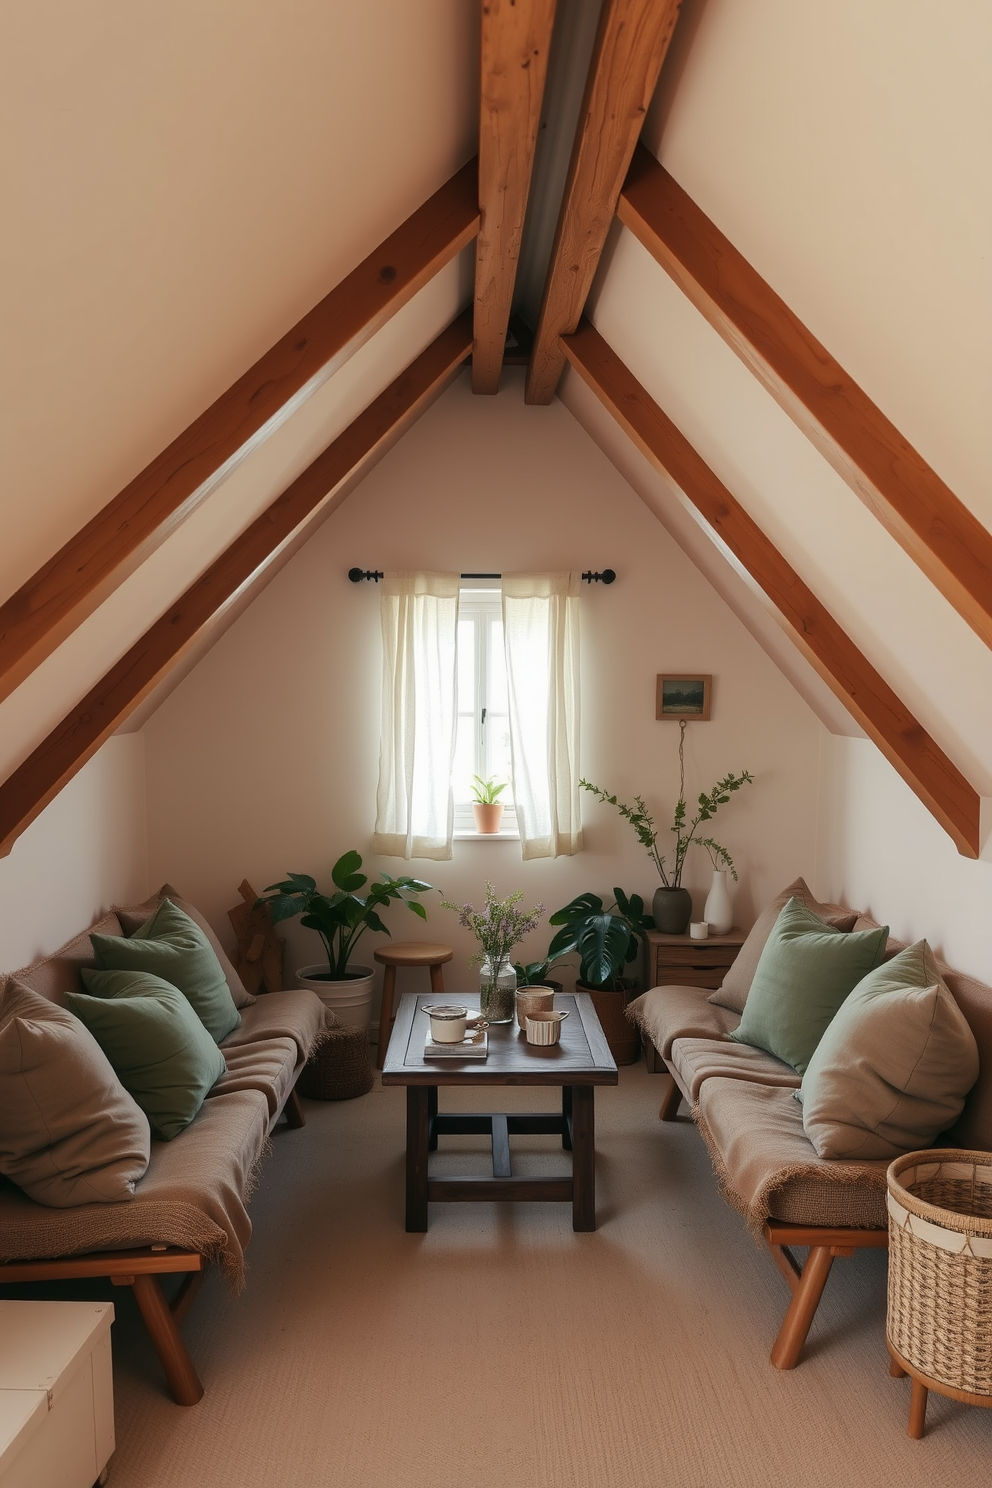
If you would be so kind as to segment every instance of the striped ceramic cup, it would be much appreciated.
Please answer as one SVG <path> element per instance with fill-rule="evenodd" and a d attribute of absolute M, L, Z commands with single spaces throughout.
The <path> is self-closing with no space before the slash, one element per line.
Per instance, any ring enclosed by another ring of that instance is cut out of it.
<path fill-rule="evenodd" d="M 559 1042 L 562 1022 L 570 1015 L 567 1011 L 541 1011 L 529 1014 L 526 1019 L 526 1034 L 528 1043 L 536 1045 L 552 1045 Z"/>

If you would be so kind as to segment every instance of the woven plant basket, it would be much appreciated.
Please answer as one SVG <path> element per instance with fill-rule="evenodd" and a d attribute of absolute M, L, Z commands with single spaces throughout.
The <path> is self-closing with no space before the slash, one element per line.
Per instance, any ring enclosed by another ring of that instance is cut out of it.
<path fill-rule="evenodd" d="M 328 1101 L 352 1099 L 365 1094 L 372 1088 L 374 1081 L 371 1064 L 367 1030 L 336 1023 L 328 1029 L 324 1040 L 309 1058 L 297 1082 L 297 1091 L 307 1098 Z"/>
<path fill-rule="evenodd" d="M 906 1154 L 893 1162 L 887 1172 L 890 1243 L 887 1334 L 890 1343 L 904 1360 L 939 1389 L 943 1386 L 975 1396 L 992 1397 L 992 1153 L 951 1149 L 933 1149 Z"/>

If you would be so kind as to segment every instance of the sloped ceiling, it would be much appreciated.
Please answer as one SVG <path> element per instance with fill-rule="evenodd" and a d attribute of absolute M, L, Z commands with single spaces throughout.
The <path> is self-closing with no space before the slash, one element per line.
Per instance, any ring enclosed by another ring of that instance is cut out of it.
<path fill-rule="evenodd" d="M 293 0 L 275 10 L 263 0 L 183 0 L 165 10 L 58 1 L 0 19 L 0 86 L 13 147 L 4 202 L 19 231 L 3 239 L 5 457 L 0 598 L 11 592 L 289 326 L 462 164 L 476 149 L 478 11 L 463 0 L 367 0 L 359 7 Z M 992 463 L 984 430 L 992 389 L 989 162 L 992 116 L 983 68 L 992 47 L 992 12 L 973 4 L 935 22 L 924 0 L 798 6 L 794 0 L 687 0 L 642 140 L 988 527 L 992 527 Z M 981 793 L 992 796 L 992 657 L 625 230 L 616 227 L 589 305 L 592 320 Z M 464 254 L 379 332 L 257 460 L 253 459 L 0 708 L 1 774 L 18 761 L 191 576 L 447 323 L 469 297 L 470 262 Z M 731 568 L 702 550 L 657 483 L 641 491 L 831 728 L 848 729 L 805 662 L 791 658 Z M 535 300 L 564 153 L 549 134 L 539 153 L 517 305 Z M 584 64 L 598 0 L 583 0 L 548 90 L 567 113 L 579 93 L 562 57 Z M 567 378 L 562 395 L 638 490 L 637 465 Z"/>

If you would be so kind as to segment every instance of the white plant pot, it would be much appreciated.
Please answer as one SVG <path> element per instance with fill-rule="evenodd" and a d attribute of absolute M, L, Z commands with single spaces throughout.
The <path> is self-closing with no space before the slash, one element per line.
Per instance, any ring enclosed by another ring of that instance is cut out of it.
<path fill-rule="evenodd" d="M 305 966 L 296 971 L 297 984 L 316 993 L 327 1008 L 332 1011 L 343 1025 L 368 1031 L 370 1026 L 372 994 L 375 973 L 373 968 L 356 965 L 350 969 L 352 974 L 345 980 L 328 979 L 326 965 L 318 964 Z"/>
<path fill-rule="evenodd" d="M 733 911 L 728 884 L 729 870 L 715 869 L 712 875 L 712 885 L 704 907 L 703 919 L 708 923 L 710 934 L 725 935 L 733 926 Z"/>

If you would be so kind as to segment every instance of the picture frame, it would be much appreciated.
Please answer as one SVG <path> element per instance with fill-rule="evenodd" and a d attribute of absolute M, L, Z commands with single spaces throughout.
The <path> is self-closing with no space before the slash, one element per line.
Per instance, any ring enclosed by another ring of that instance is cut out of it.
<path fill-rule="evenodd" d="M 658 674 L 656 686 L 656 719 L 682 721 L 709 721 L 711 708 L 712 674 Z"/>

